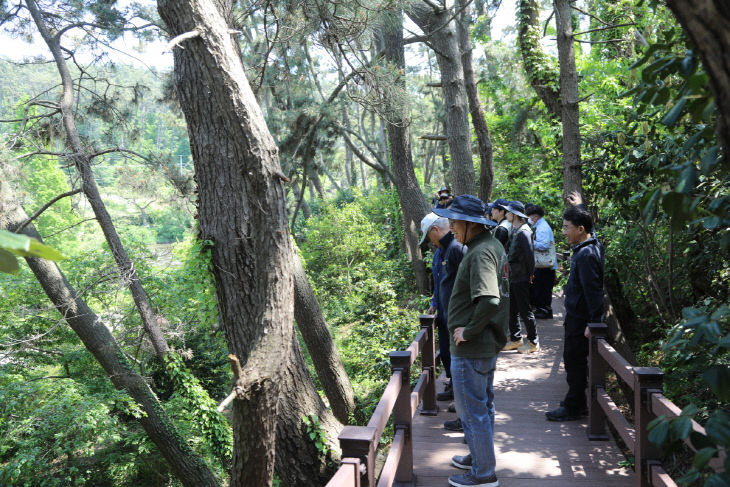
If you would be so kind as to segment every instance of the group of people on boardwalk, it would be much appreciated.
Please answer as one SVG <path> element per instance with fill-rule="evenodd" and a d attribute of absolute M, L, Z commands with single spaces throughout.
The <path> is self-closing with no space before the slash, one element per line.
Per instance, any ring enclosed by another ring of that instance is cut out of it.
<path fill-rule="evenodd" d="M 551 303 L 558 263 L 554 234 L 540 206 L 502 199 L 487 203 L 472 195 L 451 196 L 446 186 L 437 193 L 433 210 L 421 222 L 421 245 L 428 240 L 435 248 L 432 265 L 434 290 L 429 313 L 435 313 L 439 336 L 440 357 L 448 379 L 445 390 L 438 394 L 438 400 L 453 400 L 452 407 L 459 419 L 444 423 L 445 428 L 464 432 L 470 454 L 454 456 L 451 464 L 467 472 L 449 477 L 449 484 L 458 487 L 477 486 L 498 487 L 493 439 L 495 410 L 493 381 L 499 352 L 513 350 L 522 353 L 537 353 L 540 349 L 536 320 L 554 318 Z M 569 390 L 558 408 L 545 413 L 550 421 L 565 421 L 579 419 L 587 414 L 586 396 L 588 343 L 587 324 L 601 320 L 603 312 L 603 248 L 595 237 L 592 218 L 578 194 L 570 194 L 563 218 L 563 232 L 573 251 L 568 282 L 564 289 L 565 319 L 564 363 Z M 523 340 L 520 322 L 524 325 L 526 336 Z"/>

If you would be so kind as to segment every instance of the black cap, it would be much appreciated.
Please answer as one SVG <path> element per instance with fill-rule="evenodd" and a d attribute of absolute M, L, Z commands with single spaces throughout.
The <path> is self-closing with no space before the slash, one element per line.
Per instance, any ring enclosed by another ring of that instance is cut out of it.
<path fill-rule="evenodd" d="M 522 202 L 518 201 L 512 201 L 507 204 L 506 210 L 520 217 L 525 218 L 529 218 L 525 213 L 525 208 Z"/>
<path fill-rule="evenodd" d="M 500 198 L 489 204 L 489 207 L 493 209 L 494 208 L 496 208 L 507 211 L 507 206 L 509 203 L 509 201 L 503 198 Z"/>
<path fill-rule="evenodd" d="M 482 200 L 475 196 L 471 195 L 460 195 L 455 197 L 449 209 L 441 208 L 434 208 L 433 212 L 440 216 L 455 220 L 459 220 L 473 222 L 496 227 L 496 223 L 486 218 L 485 214 L 488 210 L 488 206 Z"/>

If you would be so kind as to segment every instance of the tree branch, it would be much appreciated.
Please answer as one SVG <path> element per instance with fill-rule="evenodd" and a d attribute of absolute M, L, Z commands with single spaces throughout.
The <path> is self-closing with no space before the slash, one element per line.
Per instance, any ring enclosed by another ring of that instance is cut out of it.
<path fill-rule="evenodd" d="M 601 19 L 595 15 L 588 12 L 576 6 L 574 5 L 576 4 L 571 4 L 571 8 L 579 12 L 592 18 L 605 25 L 610 25 L 609 23 Z"/>
<path fill-rule="evenodd" d="M 194 38 L 200 36 L 200 32 L 196 30 L 194 30 L 181 34 L 170 40 L 169 42 L 163 50 L 163 52 L 171 52 L 174 47 L 176 47 L 185 40 Z M 178 46 L 182 49 L 185 49 L 181 46 Z"/>
<path fill-rule="evenodd" d="M 15 233 L 20 233 L 23 229 L 26 226 L 34 220 L 39 216 L 47 209 L 56 202 L 65 197 L 71 196 L 77 194 L 81 192 L 81 188 L 64 193 L 55 197 L 30 216 L 27 220 L 20 224 Z"/>
<path fill-rule="evenodd" d="M 635 23 L 631 22 L 629 23 L 611 25 L 604 27 L 602 27 L 591 29 L 581 32 L 574 33 L 573 36 L 576 36 L 589 33 L 601 31 L 610 30 L 616 28 L 628 26 L 632 26 L 636 25 Z"/>
<path fill-rule="evenodd" d="M 423 0 L 423 2 L 430 6 L 434 11 L 437 15 L 438 14 L 446 10 L 445 6 L 440 5 L 436 3 L 431 0 Z"/>

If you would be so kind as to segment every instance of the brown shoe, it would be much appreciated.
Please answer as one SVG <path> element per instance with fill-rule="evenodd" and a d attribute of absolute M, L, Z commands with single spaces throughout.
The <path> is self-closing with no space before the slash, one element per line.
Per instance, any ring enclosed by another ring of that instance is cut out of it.
<path fill-rule="evenodd" d="M 517 340 L 515 341 L 511 341 L 505 345 L 502 349 L 502 351 L 506 351 L 515 350 L 519 348 L 523 345 L 523 341 L 521 340 Z"/>
<path fill-rule="evenodd" d="M 526 340 L 524 344 L 517 349 L 518 353 L 524 354 L 525 353 L 534 353 L 539 351 L 540 347 L 539 342 L 531 342 L 533 341 Z"/>

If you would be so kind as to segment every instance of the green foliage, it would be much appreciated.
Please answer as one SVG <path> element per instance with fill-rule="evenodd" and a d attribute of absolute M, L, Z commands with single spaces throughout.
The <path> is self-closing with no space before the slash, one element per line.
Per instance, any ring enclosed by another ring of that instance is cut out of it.
<path fill-rule="evenodd" d="M 719 450 L 726 451 L 730 444 L 730 417 L 726 409 L 730 396 L 730 309 L 727 305 L 708 302 L 704 308 L 687 308 L 683 310 L 684 319 L 672 329 L 668 340 L 662 348 L 665 353 L 662 363 L 666 378 L 665 387 L 667 394 L 678 398 L 682 404 L 687 404 L 680 417 L 669 420 L 663 416 L 657 418 L 649 425 L 651 442 L 668 450 L 677 448 L 685 439 L 689 439 L 696 450 L 691 467 L 678 481 L 684 485 L 702 481 L 704 486 L 726 485 L 730 478 L 727 473 L 730 461 L 726 459 L 724 467 L 726 472 L 716 473 L 709 466 L 710 459 L 718 457 Z M 696 419 L 705 425 L 706 434 L 702 435 L 692 430 L 691 419 Z"/>
<path fill-rule="evenodd" d="M 5 485 L 45 486 L 90 485 L 160 485 L 170 477 L 164 466 L 152 466 L 160 461 L 151 453 L 154 449 L 143 431 L 127 420 L 142 413 L 133 401 L 125 394 L 114 390 L 106 380 L 97 383 L 101 388 L 92 387 L 70 377 L 43 377 L 43 373 L 54 373 L 53 368 L 33 371 L 36 376 L 24 381 L 22 376 L 0 373 L 0 437 L 0 483 Z M 90 365 L 98 373 L 98 366 Z"/>
<path fill-rule="evenodd" d="M 223 465 L 227 465 L 232 457 L 233 445 L 232 430 L 225 417 L 217 411 L 217 405 L 193 374 L 188 370 L 179 354 L 172 352 L 168 354 L 165 369 L 173 382 L 175 392 L 168 402 L 168 409 L 173 412 L 173 416 L 184 418 L 194 431 L 205 439 L 205 443 L 212 453 Z"/>
<path fill-rule="evenodd" d="M 317 450 L 321 455 L 325 456 L 329 455 L 331 450 L 327 442 L 327 438 L 318 416 L 314 414 L 304 415 L 303 414 L 302 419 L 307 435 L 314 444 Z"/>
<path fill-rule="evenodd" d="M 318 208 L 316 214 L 307 220 L 298 243 L 309 276 L 328 323 L 333 329 L 340 354 L 356 391 L 358 406 L 357 421 L 367 421 L 390 377 L 389 351 L 406 349 L 418 331 L 418 312 L 423 303 L 408 301 L 414 292 L 411 268 L 401 250 L 402 234 L 397 196 L 394 191 L 362 193 L 355 191 L 342 194 Z"/>

